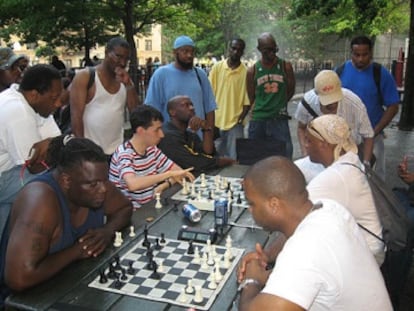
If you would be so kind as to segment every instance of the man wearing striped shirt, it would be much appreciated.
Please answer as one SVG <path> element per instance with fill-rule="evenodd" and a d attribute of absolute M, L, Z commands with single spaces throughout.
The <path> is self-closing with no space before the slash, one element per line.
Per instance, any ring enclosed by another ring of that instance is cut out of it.
<path fill-rule="evenodd" d="M 365 164 L 370 163 L 372 157 L 374 132 L 371 125 L 365 106 L 357 95 L 351 91 L 341 87 L 341 83 L 337 74 L 331 70 L 322 70 L 315 78 L 315 88 L 305 93 L 304 100 L 308 103 L 310 107 L 318 116 L 324 114 L 335 114 L 344 118 L 350 126 L 352 138 L 359 147 L 362 152 L 362 159 Z M 298 127 L 297 132 L 302 154 L 303 156 L 307 156 L 305 145 L 305 139 L 306 125 L 314 118 L 302 102 L 298 104 L 295 117 L 298 121 Z"/>
<path fill-rule="evenodd" d="M 112 157 L 110 166 L 109 179 L 112 182 L 131 200 L 134 209 L 138 209 L 144 204 L 152 200 L 156 193 L 160 193 L 168 188 L 173 184 L 177 182 L 181 183 L 184 177 L 193 182 L 194 176 L 189 172 L 194 168 L 189 168 L 184 170 L 161 152 L 157 145 L 164 136 L 162 129 L 163 116 L 159 111 L 150 106 L 143 105 L 138 107 L 131 113 L 130 120 L 132 132 L 132 137 L 118 147 Z"/>

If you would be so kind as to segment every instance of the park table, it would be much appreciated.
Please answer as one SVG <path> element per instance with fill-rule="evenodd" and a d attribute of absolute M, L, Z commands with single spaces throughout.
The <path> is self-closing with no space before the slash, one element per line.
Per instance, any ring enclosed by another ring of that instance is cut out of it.
<path fill-rule="evenodd" d="M 168 303 L 133 297 L 105 291 L 87 286 L 99 275 L 99 271 L 116 255 L 121 256 L 143 238 L 144 230 L 146 226 L 151 236 L 159 236 L 163 232 L 168 239 L 177 239 L 178 232 L 183 225 L 207 229 L 214 227 L 214 212 L 202 211 L 202 220 L 198 223 L 191 223 L 181 212 L 182 207 L 186 202 L 177 201 L 170 199 L 182 186 L 176 184 L 162 194 L 163 208 L 155 209 L 155 199 L 134 212 L 131 221 L 136 233 L 136 237 L 129 237 L 129 228 L 125 228 L 123 235 L 124 242 L 118 248 L 110 245 L 99 257 L 76 261 L 47 281 L 23 292 L 13 294 L 6 299 L 6 306 L 22 310 L 103 310 L 186 310 L 187 308 Z M 257 242 L 266 245 L 277 233 L 271 234 L 255 227 L 249 228 L 254 222 L 247 208 L 233 208 L 229 218 L 229 223 L 233 224 L 225 227 L 223 232 L 219 235 L 215 244 L 225 246 L 227 234 L 231 236 L 233 247 L 241 248 L 248 252 L 253 250 Z M 233 303 L 237 298 L 237 292 L 236 269 L 234 269 L 209 310 L 230 310 L 234 307 Z M 208 175 L 217 175 L 228 177 L 243 177 L 249 166 L 234 165 L 228 167 L 207 172 Z M 245 223 L 250 225 L 244 227 Z"/>

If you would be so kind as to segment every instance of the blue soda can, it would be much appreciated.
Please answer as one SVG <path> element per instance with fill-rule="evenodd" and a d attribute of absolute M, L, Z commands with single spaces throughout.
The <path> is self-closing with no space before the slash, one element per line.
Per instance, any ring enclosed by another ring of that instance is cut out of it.
<path fill-rule="evenodd" d="M 227 225 L 228 221 L 228 200 L 225 198 L 219 198 L 214 201 L 214 212 L 215 222 L 216 226 L 223 226 Z"/>
<path fill-rule="evenodd" d="M 189 203 L 185 204 L 184 205 L 182 211 L 185 217 L 190 220 L 190 221 L 195 223 L 200 221 L 201 219 L 201 214 L 199 210 L 193 205 Z"/>

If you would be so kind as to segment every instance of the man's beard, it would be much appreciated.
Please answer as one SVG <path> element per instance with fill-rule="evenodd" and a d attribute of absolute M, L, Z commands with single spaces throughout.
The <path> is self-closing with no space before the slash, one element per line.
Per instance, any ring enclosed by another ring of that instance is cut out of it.
<path fill-rule="evenodd" d="M 189 63 L 184 62 L 179 59 L 178 55 L 176 55 L 176 61 L 182 68 L 187 69 L 192 69 L 193 67 L 193 62 Z"/>

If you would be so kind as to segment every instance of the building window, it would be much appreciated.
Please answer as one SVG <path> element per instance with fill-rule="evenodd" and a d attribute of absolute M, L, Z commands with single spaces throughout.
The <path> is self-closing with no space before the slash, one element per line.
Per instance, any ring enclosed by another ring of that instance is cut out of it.
<path fill-rule="evenodd" d="M 145 40 L 145 50 L 148 51 L 152 51 L 152 40 Z"/>

